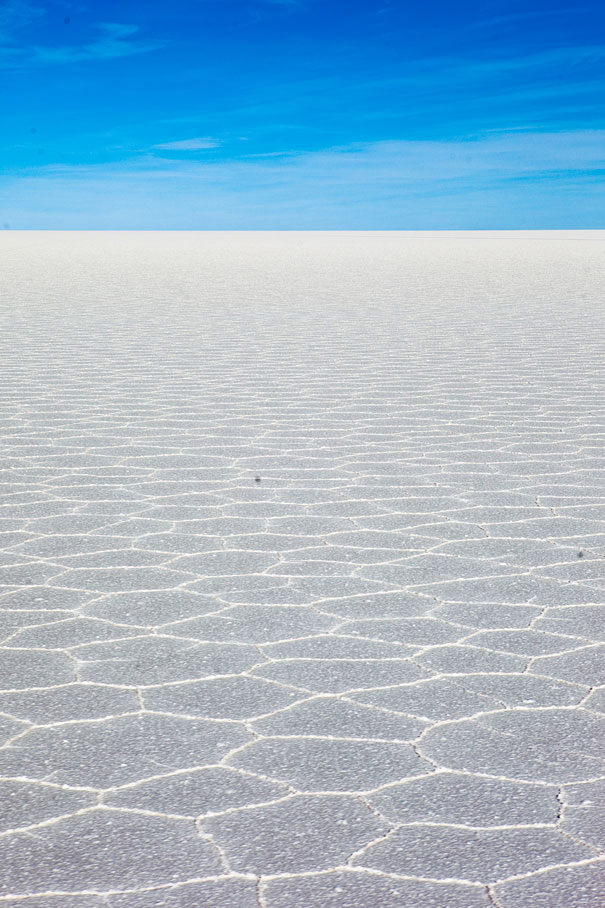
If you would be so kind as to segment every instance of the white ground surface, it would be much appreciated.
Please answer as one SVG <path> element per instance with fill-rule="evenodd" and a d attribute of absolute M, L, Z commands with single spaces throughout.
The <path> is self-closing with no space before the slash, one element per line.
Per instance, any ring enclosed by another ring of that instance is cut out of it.
<path fill-rule="evenodd" d="M 605 233 L 450 234 L 8 233 L 1 235 L 3 442 L 0 548 L 0 814 L 0 908 L 597 908 L 605 903 L 604 663 L 605 611 Z"/>

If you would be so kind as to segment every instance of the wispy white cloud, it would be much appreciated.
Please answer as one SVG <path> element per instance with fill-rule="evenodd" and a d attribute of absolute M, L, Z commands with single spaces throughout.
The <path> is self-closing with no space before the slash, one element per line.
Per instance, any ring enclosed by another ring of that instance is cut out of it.
<path fill-rule="evenodd" d="M 47 174 L 121 175 L 125 179 L 147 175 L 166 178 L 196 176 L 203 180 L 212 179 L 221 173 L 253 177 L 257 175 L 323 177 L 341 183 L 348 183 L 352 177 L 362 177 L 368 185 L 386 179 L 420 184 L 437 179 L 444 184 L 462 179 L 478 180 L 485 175 L 497 180 L 508 180 L 528 174 L 591 170 L 605 167 L 605 129 L 572 130 L 560 132 L 512 129 L 492 130 L 447 140 L 394 140 L 351 144 L 314 151 L 286 150 L 209 162 L 161 158 L 149 153 L 112 163 L 86 166 L 72 165 L 51 165 L 19 171 L 24 175 Z"/>
<path fill-rule="evenodd" d="M 275 83 L 240 104 L 227 102 L 221 114 L 225 122 L 241 124 L 241 128 L 254 132 L 256 124 L 279 124 L 280 131 L 302 129 L 310 136 L 325 131 L 324 121 L 332 117 L 342 123 L 341 110 L 354 103 L 355 118 L 367 121 L 403 121 L 407 128 L 429 123 L 446 135 L 459 128 L 470 130 L 505 121 L 559 128 L 562 113 L 575 115 L 570 122 L 578 122 L 580 115 L 585 123 L 602 122 L 602 80 L 599 75 L 605 64 L 605 42 L 592 45 L 571 45 L 538 52 L 519 52 L 513 55 L 467 57 L 453 53 L 404 59 L 393 74 L 371 76 L 364 72 L 345 84 L 341 73 L 330 73 Z M 199 112 L 189 118 L 179 118 L 178 123 L 199 123 Z"/>
<path fill-rule="evenodd" d="M 0 5 L 0 41 L 7 41 L 12 37 L 13 33 L 39 19 L 43 17 L 45 13 L 44 9 L 29 0 L 4 0 Z"/>
<path fill-rule="evenodd" d="M 96 28 L 100 33 L 96 40 L 80 45 L 66 45 L 55 47 L 41 47 L 37 46 L 31 49 L 30 61 L 36 63 L 62 63 L 79 62 L 87 60 L 97 60 L 110 59 L 142 53 L 154 50 L 162 46 L 158 41 L 150 42 L 140 41 L 134 37 L 139 30 L 137 25 L 117 23 L 97 23 Z"/>
<path fill-rule="evenodd" d="M 210 137 L 199 137 L 158 144 L 152 146 L 153 149 L 164 150 L 187 151 L 192 151 L 210 149 L 219 147 L 221 143 L 217 140 Z"/>
<path fill-rule="evenodd" d="M 167 160 L 151 154 L 113 164 L 90 167 L 51 166 L 14 175 L 3 191 L 5 218 L 16 226 L 37 226 L 214 229 L 384 229 L 605 227 L 605 129 L 554 133 L 524 132 L 494 133 L 462 137 L 457 141 L 387 141 L 265 158 L 230 159 L 218 161 Z"/>
<path fill-rule="evenodd" d="M 7 42 L 0 49 L 0 68 L 23 68 L 54 64 L 76 63 L 91 60 L 108 60 L 153 51 L 163 46 L 163 42 L 141 40 L 138 35 L 139 26 L 131 24 L 104 22 L 96 24 L 97 37 L 90 41 L 78 44 L 67 44 L 55 46 L 15 43 L 15 22 L 17 21 L 16 14 L 11 17 L 11 27 L 5 30 Z M 26 24 L 43 11 L 25 4 L 19 22 Z M 0 17 L 0 36 L 2 22 Z M 22 5 L 13 0 L 13 4 Z"/>

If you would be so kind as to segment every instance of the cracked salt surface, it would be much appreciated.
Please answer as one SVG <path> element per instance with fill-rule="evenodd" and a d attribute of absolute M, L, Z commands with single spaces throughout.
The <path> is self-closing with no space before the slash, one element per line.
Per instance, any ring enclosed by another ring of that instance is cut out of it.
<path fill-rule="evenodd" d="M 598 908 L 605 903 L 605 599 L 605 392 L 602 363 L 605 232 L 448 234 L 362 233 L 6 233 L 1 237 L 6 299 L 0 334 L 4 386 L 0 486 L 0 908 L 541 908 Z"/>

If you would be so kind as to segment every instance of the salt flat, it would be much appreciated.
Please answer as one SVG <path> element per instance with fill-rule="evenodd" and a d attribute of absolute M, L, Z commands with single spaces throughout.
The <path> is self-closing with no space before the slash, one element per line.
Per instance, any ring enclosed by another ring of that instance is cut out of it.
<path fill-rule="evenodd" d="M 1 236 L 3 440 L 0 546 L 0 815 L 0 906 L 39 908 L 596 908 L 605 902 L 605 646 L 605 231 L 539 233 L 5 233 Z"/>

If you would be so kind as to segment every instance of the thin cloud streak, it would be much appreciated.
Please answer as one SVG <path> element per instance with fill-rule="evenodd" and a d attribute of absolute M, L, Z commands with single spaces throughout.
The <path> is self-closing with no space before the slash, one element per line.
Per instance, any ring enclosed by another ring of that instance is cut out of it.
<path fill-rule="evenodd" d="M 152 149 L 165 150 L 192 151 L 218 148 L 222 143 L 210 137 L 200 137 L 152 145 Z"/>
<path fill-rule="evenodd" d="M 465 26 L 461 31 L 470 32 L 492 29 L 507 25 L 536 19 L 549 20 L 562 16 L 577 15 L 583 12 L 590 12 L 590 7 L 583 6 L 567 7 L 569 8 L 547 9 L 540 9 L 536 10 L 528 9 L 509 14 L 489 17 L 484 19 L 480 19 Z"/>

